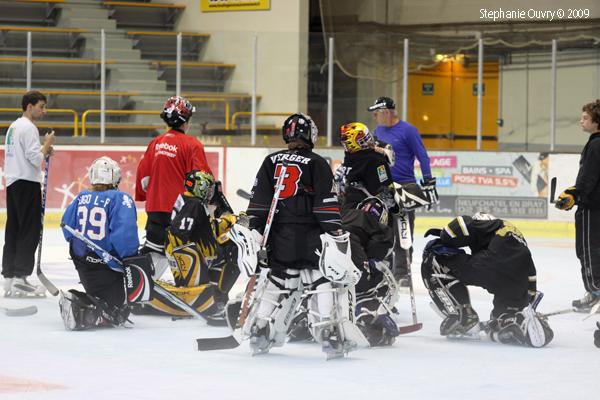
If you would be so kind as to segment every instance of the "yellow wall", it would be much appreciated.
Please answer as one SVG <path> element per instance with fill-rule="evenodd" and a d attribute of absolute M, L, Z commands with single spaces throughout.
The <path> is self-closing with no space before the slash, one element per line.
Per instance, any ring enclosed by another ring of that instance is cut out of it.
<path fill-rule="evenodd" d="M 434 68 L 409 74 L 409 113 L 408 120 L 417 127 L 424 136 L 424 141 L 428 149 L 475 149 L 476 145 L 477 97 L 473 92 L 473 86 L 477 81 L 477 64 L 466 67 L 459 62 L 451 61 L 440 63 Z M 496 123 L 498 114 L 498 63 L 484 63 L 484 81 L 485 91 L 482 103 L 483 112 L 482 131 L 483 136 L 493 136 L 493 140 L 483 140 L 482 145 L 483 149 L 490 150 L 497 149 L 498 128 Z M 427 138 L 427 134 L 447 134 L 451 133 L 458 137 L 472 136 L 470 139 L 435 139 Z M 433 95 L 423 95 L 422 85 L 426 83 L 433 83 L 434 87 Z"/>

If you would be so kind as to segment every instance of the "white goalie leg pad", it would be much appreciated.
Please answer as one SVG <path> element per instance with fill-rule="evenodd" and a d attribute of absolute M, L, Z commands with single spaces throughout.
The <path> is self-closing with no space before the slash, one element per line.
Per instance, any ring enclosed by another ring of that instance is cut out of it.
<path fill-rule="evenodd" d="M 300 303 L 301 297 L 301 285 L 299 271 L 294 269 L 287 269 L 283 274 L 284 278 L 271 275 L 259 286 L 257 283 L 256 297 L 251 309 L 249 316 L 244 325 L 244 333 L 249 336 L 252 334 L 254 324 L 259 330 L 268 326 L 269 340 L 272 346 L 282 346 L 285 342 L 288 328 Z"/>
<path fill-rule="evenodd" d="M 166 255 L 154 252 L 150 252 L 151 257 L 154 268 L 154 272 L 152 278 L 156 280 L 160 279 L 169 267 L 169 260 Z"/>
<path fill-rule="evenodd" d="M 246 279 L 253 275 L 256 269 L 258 260 L 258 253 L 262 239 L 262 235 L 257 230 L 251 230 L 239 224 L 234 224 L 227 234 L 227 236 L 236 246 L 238 250 L 237 257 L 237 264 L 242 275 Z"/>
<path fill-rule="evenodd" d="M 315 252 L 319 257 L 319 270 L 324 277 L 329 280 L 337 283 L 355 285 L 361 279 L 361 272 L 354 264 L 351 257 L 350 234 L 351 233 L 347 232 L 339 236 L 335 236 L 325 233 L 320 235 L 322 245 L 320 253 L 317 249 Z"/>
<path fill-rule="evenodd" d="M 363 347 L 368 347 L 369 343 L 362 333 L 355 324 L 355 297 L 354 286 L 346 286 L 324 280 L 321 271 L 311 270 L 301 270 L 302 282 L 307 286 L 317 282 L 317 285 L 311 290 L 305 292 L 310 298 L 308 302 L 308 313 L 309 327 L 314 338 L 320 341 L 322 337 L 321 333 L 323 329 L 334 327 L 338 330 L 342 341 L 352 341 L 357 345 Z"/>

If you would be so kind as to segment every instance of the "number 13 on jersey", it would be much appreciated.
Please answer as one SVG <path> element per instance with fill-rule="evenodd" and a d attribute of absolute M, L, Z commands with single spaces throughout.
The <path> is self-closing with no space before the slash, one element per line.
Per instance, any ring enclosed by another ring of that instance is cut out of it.
<path fill-rule="evenodd" d="M 282 181 L 282 188 L 278 198 L 284 199 L 295 196 L 298 191 L 300 179 L 302 171 L 298 165 L 294 164 L 288 164 L 285 171 L 285 175 Z M 281 172 L 282 164 L 278 163 L 275 168 L 274 178 L 276 182 Z"/>

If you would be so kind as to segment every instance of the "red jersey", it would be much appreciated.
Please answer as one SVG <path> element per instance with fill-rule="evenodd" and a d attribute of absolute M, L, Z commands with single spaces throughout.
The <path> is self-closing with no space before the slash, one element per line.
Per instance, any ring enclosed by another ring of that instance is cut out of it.
<path fill-rule="evenodd" d="M 146 212 L 171 212 L 177 196 L 184 191 L 184 176 L 193 169 L 202 170 L 213 174 L 208 164 L 202 143 L 194 137 L 185 134 L 179 131 L 171 129 L 150 142 L 145 153 L 138 166 L 136 176 L 135 201 L 146 201 Z"/>

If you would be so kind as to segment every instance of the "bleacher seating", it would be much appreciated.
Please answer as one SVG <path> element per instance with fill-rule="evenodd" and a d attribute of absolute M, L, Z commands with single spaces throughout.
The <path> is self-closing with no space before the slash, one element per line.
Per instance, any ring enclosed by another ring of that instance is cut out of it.
<path fill-rule="evenodd" d="M 135 48 L 140 50 L 143 59 L 154 60 L 176 60 L 177 50 L 177 32 L 143 31 L 128 31 L 127 34 L 135 40 Z M 202 47 L 210 37 L 210 34 L 182 32 L 182 55 L 181 59 L 184 61 L 197 61 Z"/>
<path fill-rule="evenodd" d="M 173 30 L 177 19 L 184 10 L 186 5 L 177 4 L 155 3 L 146 3 L 126 1 L 105 1 L 101 3 L 111 10 L 111 18 L 117 20 L 117 27 L 126 29 L 135 28 L 165 30 Z"/>
<path fill-rule="evenodd" d="M 32 27 L 10 26 L 0 26 L 0 55 L 15 55 L 22 56 L 27 54 L 27 32 L 32 32 L 32 56 L 77 57 L 81 55 L 81 50 L 84 39 L 80 34 L 88 31 L 84 29 L 70 29 L 50 27 Z"/>
<path fill-rule="evenodd" d="M 60 5 L 65 0 L 0 0 L 0 23 L 47 26 L 55 26 L 60 12 Z"/>
<path fill-rule="evenodd" d="M 232 64 L 210 63 L 192 62 L 181 62 L 181 89 L 187 91 L 206 91 L 221 92 L 224 90 L 225 82 L 230 72 L 236 66 Z M 174 91 L 176 83 L 176 61 L 152 61 L 151 64 L 155 66 L 161 73 L 160 78 L 167 81 L 167 88 Z"/>
<path fill-rule="evenodd" d="M 69 1 L 61 0 L 0 0 L 0 108 L 8 109 L 18 107 L 26 85 L 26 63 L 27 31 L 32 32 L 32 87 L 46 94 L 51 111 L 40 124 L 41 129 L 50 127 L 61 130 L 61 134 L 71 131 L 80 135 L 83 114 L 88 110 L 98 110 L 100 106 L 100 43 L 98 31 L 101 27 L 107 31 L 107 81 L 106 110 L 132 110 L 131 114 L 106 114 L 107 135 L 149 136 L 165 129 L 156 113 L 166 98 L 174 93 L 176 82 L 176 33 L 173 28 L 185 5 L 153 3 L 148 0 L 112 1 L 94 0 Z M 243 93 L 226 93 L 226 82 L 236 65 L 211 62 L 199 62 L 203 47 L 210 38 L 207 33 L 185 32 L 182 36 L 182 94 L 190 99 L 197 109 L 192 133 L 229 133 L 231 115 L 237 112 L 250 110 L 250 95 Z M 96 111 L 86 114 L 86 135 L 98 135 L 100 117 Z M 0 135 L 21 112 L 17 111 L 0 113 Z"/>

